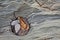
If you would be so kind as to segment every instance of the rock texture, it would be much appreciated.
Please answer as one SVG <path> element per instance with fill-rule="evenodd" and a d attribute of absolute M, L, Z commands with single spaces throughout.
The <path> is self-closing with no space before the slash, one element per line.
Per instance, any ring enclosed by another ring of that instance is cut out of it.
<path fill-rule="evenodd" d="M 60 0 L 37 0 L 39 2 L 39 4 L 36 2 L 36 0 L 0 0 L 0 40 L 60 40 Z M 26 35 L 25 36 L 17 36 L 15 35 L 11 32 L 11 29 L 10 29 L 10 22 L 11 22 L 11 19 L 14 19 L 15 18 L 13 14 L 15 13 L 16 16 L 16 18 L 17 16 L 23 16 L 23 17 L 26 17 L 28 20 L 30 24 L 31 29 L 30 29 L 29 33 Z M 39 5 L 39 4 L 41 4 Z M 43 5 L 42 5 L 43 4 Z M 41 6 L 40 5 L 41 5 Z"/>

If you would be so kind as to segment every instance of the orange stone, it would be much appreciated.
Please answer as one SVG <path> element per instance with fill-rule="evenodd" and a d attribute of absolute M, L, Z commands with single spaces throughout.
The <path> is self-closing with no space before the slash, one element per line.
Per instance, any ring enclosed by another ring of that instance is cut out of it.
<path fill-rule="evenodd" d="M 19 22 L 20 20 L 20 25 L 22 30 L 28 30 L 29 29 L 29 25 L 26 21 L 26 19 L 25 21 L 23 17 L 18 17 Z"/>

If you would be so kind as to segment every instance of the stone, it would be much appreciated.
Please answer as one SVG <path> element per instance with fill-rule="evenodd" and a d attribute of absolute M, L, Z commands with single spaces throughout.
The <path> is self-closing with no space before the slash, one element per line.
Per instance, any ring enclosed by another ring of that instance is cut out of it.
<path fill-rule="evenodd" d="M 55 10 L 60 11 L 60 3 L 58 3 L 54 4 L 51 8 L 51 10 Z"/>

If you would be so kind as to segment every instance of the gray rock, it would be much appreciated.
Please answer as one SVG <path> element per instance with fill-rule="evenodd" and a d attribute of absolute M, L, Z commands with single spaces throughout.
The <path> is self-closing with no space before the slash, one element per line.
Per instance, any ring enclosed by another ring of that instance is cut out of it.
<path fill-rule="evenodd" d="M 30 6 L 26 4 L 22 4 L 21 7 L 20 7 L 17 9 L 15 9 L 13 5 L 13 7 L 11 6 L 10 6 L 6 8 L 8 10 L 1 10 L 1 14 L 3 15 L 0 15 L 0 23 L 1 21 L 0 26 L 1 27 L 5 26 L 10 25 L 11 19 L 15 18 L 14 17 L 13 13 L 15 13 L 16 17 L 19 16 L 27 17 L 28 15 L 34 12 L 41 12 L 37 9 L 29 7 Z M 18 11 L 10 10 L 10 8 L 13 9 L 17 10 Z M 11 11 L 12 11 L 12 12 L 11 13 Z M 3 14 L 3 12 L 4 12 L 4 13 Z M 12 8 L 11 8 L 11 7 L 12 7 Z"/>
<path fill-rule="evenodd" d="M 41 11 L 35 8 L 33 8 L 26 4 L 24 4 L 15 12 L 16 16 L 21 16 L 25 17 L 34 12 L 41 12 Z M 18 14 L 17 15 L 17 13 L 18 13 Z"/>

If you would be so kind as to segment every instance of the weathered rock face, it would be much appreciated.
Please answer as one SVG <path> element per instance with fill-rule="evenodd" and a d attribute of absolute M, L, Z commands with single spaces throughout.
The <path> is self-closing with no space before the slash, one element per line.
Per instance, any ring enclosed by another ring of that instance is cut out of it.
<path fill-rule="evenodd" d="M 59 5 L 60 4 L 60 2 L 58 2 L 59 0 L 58 1 L 57 0 L 35 0 L 35 1 L 38 5 L 35 5 L 37 8 L 38 6 L 42 8 L 47 9 L 51 11 L 60 11 L 60 5 Z M 35 3 L 34 3 L 35 4 Z M 59 5 L 59 6 L 58 5 Z"/>
<path fill-rule="evenodd" d="M 0 23 L 1 21 L 0 25 L 2 25 L 0 27 L 10 25 L 11 18 L 12 20 L 14 17 L 13 13 L 15 13 L 16 17 L 18 16 L 22 16 L 25 17 L 34 12 L 36 12 L 40 11 L 40 10 L 33 8 L 28 5 L 24 3 L 20 4 L 15 2 L 11 2 L 7 7 L 1 8 L 0 13 Z"/>
<path fill-rule="evenodd" d="M 12 40 L 60 40 L 60 0 L 38 0 L 38 2 L 43 3 L 45 4 L 40 7 L 39 4 L 38 6 L 35 0 L 0 0 L 0 40 L 9 40 L 7 39 Z M 23 37 L 19 36 L 18 37 L 16 36 L 12 33 L 11 34 L 10 25 L 11 19 L 14 19 L 15 17 L 13 15 L 14 12 L 16 15 L 16 17 L 19 16 L 27 17 L 29 22 L 31 25 L 30 24 L 31 28 L 29 32 L 26 36 L 21 36 Z M 36 3 L 36 4 L 35 5 L 35 3 Z M 48 9 L 47 10 L 47 8 L 48 8 Z M 53 11 L 52 12 L 52 10 L 53 10 Z M 54 12 L 54 10 L 55 10 L 55 11 Z M 5 30 L 5 31 L 4 32 L 4 30 Z"/>

